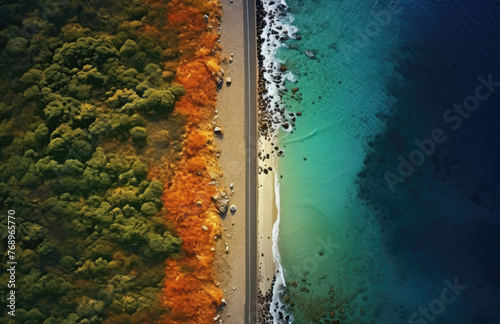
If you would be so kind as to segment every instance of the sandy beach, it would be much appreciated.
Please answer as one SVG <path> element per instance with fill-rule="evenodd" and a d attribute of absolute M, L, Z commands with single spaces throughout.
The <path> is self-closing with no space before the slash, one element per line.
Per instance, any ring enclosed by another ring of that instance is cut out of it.
<path fill-rule="evenodd" d="M 275 269 L 272 252 L 272 230 L 277 218 L 277 212 L 275 192 L 275 161 L 272 153 L 272 140 L 260 135 L 258 143 L 258 149 L 262 157 L 266 156 L 265 161 L 259 160 L 259 168 L 263 169 L 271 167 L 273 171 L 259 172 L 257 179 L 257 184 L 258 188 L 257 195 L 258 206 L 257 213 L 257 242 L 259 274 L 258 279 L 259 285 L 258 289 L 264 295 L 270 290 L 273 278 L 275 274 Z M 269 153 L 269 159 L 266 157 Z"/>
<path fill-rule="evenodd" d="M 238 209 L 233 215 L 229 210 L 222 222 L 222 235 L 216 246 L 216 258 L 215 262 L 216 276 L 224 295 L 227 305 L 221 315 L 222 323 L 242 323 L 245 311 L 245 279 L 246 273 L 245 250 L 245 190 L 246 186 L 245 179 L 246 148 L 245 139 L 245 81 L 244 67 L 243 8 L 244 4 L 242 0 L 235 0 L 233 4 L 226 0 L 222 1 L 223 13 L 221 25 L 222 67 L 224 71 L 224 83 L 222 89 L 217 96 L 217 118 L 214 125 L 222 128 L 223 136 L 216 138 L 216 144 L 221 150 L 219 165 L 223 173 L 220 183 L 226 189 L 229 196 L 229 206 L 234 204 Z M 231 85 L 226 83 L 228 77 L 231 77 Z M 226 254 L 226 243 L 229 249 Z M 231 191 L 231 182 L 234 186 Z"/>

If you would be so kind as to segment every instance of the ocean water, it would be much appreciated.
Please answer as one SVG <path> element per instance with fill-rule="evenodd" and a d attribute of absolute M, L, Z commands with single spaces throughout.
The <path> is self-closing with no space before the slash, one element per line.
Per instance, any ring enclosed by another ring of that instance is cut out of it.
<path fill-rule="evenodd" d="M 287 292 L 274 296 L 283 302 L 294 323 L 386 323 L 500 323 L 500 208 L 499 172 L 500 111 L 500 42 L 500 1 L 462 1 L 288 0 L 288 18 L 284 18 L 296 28 L 301 40 L 290 39 L 274 54 L 294 76 L 287 82 L 282 101 L 288 112 L 301 112 L 293 132 L 279 131 L 279 146 L 284 148 L 284 157 L 278 158 L 280 217 L 278 247 Z M 315 57 L 306 56 L 305 50 L 311 51 Z"/>

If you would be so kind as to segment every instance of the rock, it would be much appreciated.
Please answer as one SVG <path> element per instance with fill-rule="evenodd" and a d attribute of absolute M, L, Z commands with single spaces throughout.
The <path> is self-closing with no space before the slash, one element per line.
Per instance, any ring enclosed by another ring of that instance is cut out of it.
<path fill-rule="evenodd" d="M 305 52 L 304 52 L 307 57 L 311 59 L 315 59 L 315 54 L 310 50 L 305 50 Z"/>
<path fill-rule="evenodd" d="M 233 214 L 237 211 L 237 207 L 235 205 L 231 205 L 230 210 L 232 214 L 233 212 Z"/>
<path fill-rule="evenodd" d="M 280 71 L 283 72 L 287 71 L 287 67 L 285 65 L 281 65 L 280 67 Z"/>
<path fill-rule="evenodd" d="M 298 87 L 294 87 L 293 89 L 292 87 L 292 92 L 294 92 L 294 93 L 300 90 L 299 89 Z"/>
<path fill-rule="evenodd" d="M 226 305 L 227 303 L 225 299 L 223 297 L 221 300 L 221 304 Z"/>
<path fill-rule="evenodd" d="M 214 129 L 214 131 L 217 135 L 218 134 L 222 135 L 223 133 L 222 128 L 218 126 L 217 125 Z"/>
<path fill-rule="evenodd" d="M 208 231 L 208 227 L 204 225 L 203 224 L 202 228 L 204 231 Z"/>
<path fill-rule="evenodd" d="M 214 252 L 215 250 L 216 249 L 212 247 L 210 250 L 210 251 Z"/>
<path fill-rule="evenodd" d="M 214 321 L 218 321 L 220 317 L 220 315 L 216 315 L 218 316 L 214 317 Z"/>
<path fill-rule="evenodd" d="M 231 77 L 227 77 L 226 79 L 226 83 L 228 86 L 231 85 L 232 81 Z"/>
<path fill-rule="evenodd" d="M 226 246 L 226 254 L 228 254 L 229 250 L 229 246 Z"/>
<path fill-rule="evenodd" d="M 206 22 L 208 23 L 209 19 L 208 15 L 204 15 L 203 17 Z"/>
<path fill-rule="evenodd" d="M 197 201 L 196 204 L 198 207 L 202 207 L 202 202 L 201 201 Z"/>
<path fill-rule="evenodd" d="M 214 200 L 216 209 L 222 214 L 224 214 L 227 210 L 229 201 L 227 193 L 224 191 L 212 198 Z"/>
<path fill-rule="evenodd" d="M 301 116 L 302 115 L 302 111 L 301 113 L 300 111 L 296 113 L 297 116 Z"/>

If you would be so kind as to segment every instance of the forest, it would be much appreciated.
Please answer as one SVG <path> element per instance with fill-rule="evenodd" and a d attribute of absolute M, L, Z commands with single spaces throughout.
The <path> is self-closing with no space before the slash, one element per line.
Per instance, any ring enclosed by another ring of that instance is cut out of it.
<path fill-rule="evenodd" d="M 179 256 L 183 242 L 162 216 L 166 213 L 162 202 L 163 182 L 148 176 L 148 167 L 161 154 L 168 154 L 172 163 L 179 163 L 184 119 L 172 115 L 175 103 L 185 92 L 184 87 L 173 82 L 179 53 L 176 49 L 179 36 L 166 25 L 164 3 L 128 0 L 25 0 L 0 2 L 0 204 L 2 228 L 7 228 L 7 210 L 15 210 L 17 231 L 16 236 L 16 317 L 5 315 L 0 318 L 0 323 L 48 324 L 57 323 L 141 323 L 156 322 L 166 310 L 160 300 L 165 274 L 165 260 Z M 7 231 L 1 231 L 3 263 L 6 264 Z M 7 285 L 1 284 L 0 289 L 2 296 L 8 296 Z M 1 283 L 7 282 L 9 274 L 2 270 Z"/>

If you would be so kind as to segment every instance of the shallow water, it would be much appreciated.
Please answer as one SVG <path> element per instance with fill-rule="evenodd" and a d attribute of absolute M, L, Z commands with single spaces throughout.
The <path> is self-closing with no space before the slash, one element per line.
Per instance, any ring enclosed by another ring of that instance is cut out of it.
<path fill-rule="evenodd" d="M 445 112 L 474 94 L 480 77 L 500 80 L 499 49 L 494 40 L 499 31 L 500 4 L 496 1 L 451 3 L 430 1 L 403 1 L 398 4 L 381 1 L 328 1 L 295 0 L 286 2 L 302 40 L 286 40 L 287 48 L 279 49 L 278 56 L 297 79 L 297 83 L 288 82 L 283 101 L 289 112 L 302 112 L 292 133 L 280 132 L 280 147 L 286 146 L 284 157 L 279 159 L 281 215 L 279 246 L 288 292 L 282 299 L 296 304 L 288 309 L 298 323 L 323 323 L 325 317 L 351 322 L 402 323 L 497 323 L 500 315 L 498 300 L 500 263 L 497 259 L 499 220 L 497 185 L 500 175 L 496 166 L 500 116 L 496 110 L 500 101 L 500 92 L 495 86 L 487 99 L 478 101 L 480 105 L 467 116 L 452 112 L 444 117 Z M 415 140 L 425 143 L 437 128 L 440 142 L 427 146 L 429 155 L 412 153 L 417 147 Z M 420 165 L 398 174 L 399 157 Z M 449 287 L 443 302 L 441 292 L 455 281 L 459 287 L 452 302 Z M 316 56 L 312 60 L 305 52 L 310 49 Z M 299 88 L 291 99 L 294 86 Z M 387 171 L 399 179 L 389 178 Z"/>

